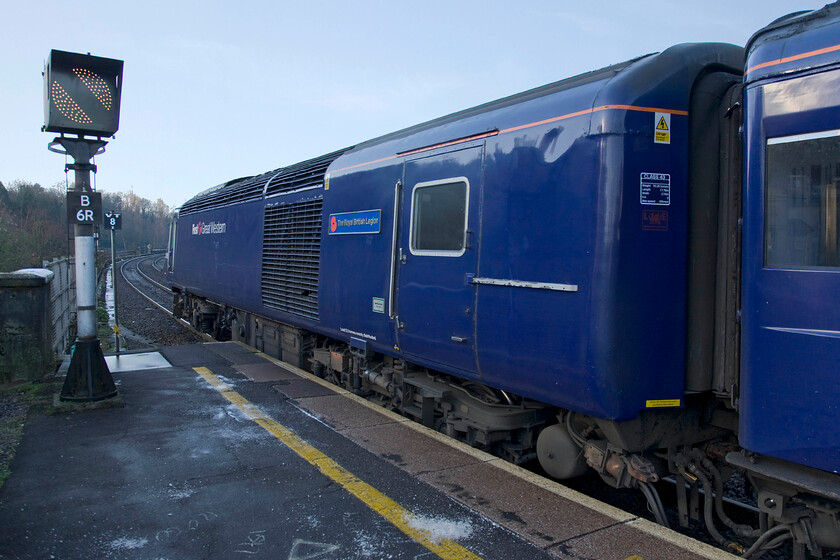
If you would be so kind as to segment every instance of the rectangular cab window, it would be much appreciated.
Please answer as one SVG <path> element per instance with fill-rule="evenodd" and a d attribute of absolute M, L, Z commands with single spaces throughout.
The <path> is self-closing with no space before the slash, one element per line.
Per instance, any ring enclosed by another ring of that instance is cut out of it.
<path fill-rule="evenodd" d="M 765 267 L 782 268 L 840 268 L 840 247 L 838 243 L 838 220 L 840 216 L 838 201 L 838 183 L 840 179 L 840 130 L 768 139 L 766 157 Z"/>
<path fill-rule="evenodd" d="M 411 253 L 420 255 L 459 256 L 464 254 L 467 222 L 468 181 L 464 178 L 416 184 L 413 191 L 411 222 Z"/>

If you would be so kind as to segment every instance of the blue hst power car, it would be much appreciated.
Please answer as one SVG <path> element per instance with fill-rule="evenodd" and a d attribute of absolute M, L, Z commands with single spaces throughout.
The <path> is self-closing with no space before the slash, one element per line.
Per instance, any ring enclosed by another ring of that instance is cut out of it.
<path fill-rule="evenodd" d="M 745 49 L 727 44 L 685 44 L 443 117 L 308 161 L 226 183 L 197 195 L 181 207 L 171 228 L 168 270 L 176 314 L 219 338 L 239 340 L 380 402 L 433 428 L 519 463 L 536 458 L 550 475 L 564 479 L 594 468 L 609 485 L 642 489 L 659 521 L 668 524 L 653 483 L 665 476 L 676 476 L 681 524 L 689 523 L 687 484 L 714 496 L 728 535 L 715 528 L 710 498 L 704 518 L 713 536 L 725 547 L 752 555 L 792 538 L 797 556 L 840 551 L 840 225 L 840 7 L 834 4 L 819 11 L 788 15 L 755 34 Z M 734 524 L 720 507 L 722 482 L 734 468 L 745 475 L 756 491 L 760 527 Z"/>

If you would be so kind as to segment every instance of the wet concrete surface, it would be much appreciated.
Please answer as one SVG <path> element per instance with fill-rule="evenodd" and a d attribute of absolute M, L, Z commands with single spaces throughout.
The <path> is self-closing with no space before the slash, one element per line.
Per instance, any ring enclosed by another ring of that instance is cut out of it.
<path fill-rule="evenodd" d="M 373 484 L 439 530 L 460 536 L 459 542 L 483 557 L 514 558 L 541 557 L 540 550 L 393 466 L 373 456 L 300 409 L 268 384 L 254 383 L 237 373 L 228 360 L 200 345 L 161 352 L 179 366 L 114 374 L 125 408 L 31 418 L 13 466 L 13 474 L 0 492 L 0 558 L 300 558 L 432 558 L 431 554 L 359 500 L 350 495 L 229 404 L 187 365 L 206 366 L 270 415 L 330 455 L 363 480 Z"/>
<path fill-rule="evenodd" d="M 13 473 L 0 492 L 0 558 L 226 559 L 231 558 L 315 559 L 394 558 L 425 559 L 437 556 L 281 442 L 225 398 L 191 368 L 207 367 L 236 393 L 360 479 L 408 510 L 415 525 L 440 542 L 452 542 L 483 559 L 550 558 L 649 559 L 733 558 L 707 546 L 697 544 L 608 506 L 603 508 L 564 488 L 447 439 L 288 367 L 279 367 L 253 351 L 236 344 L 198 344 L 161 349 L 161 354 L 171 366 L 113 373 L 125 407 L 31 417 L 12 469 Z"/>

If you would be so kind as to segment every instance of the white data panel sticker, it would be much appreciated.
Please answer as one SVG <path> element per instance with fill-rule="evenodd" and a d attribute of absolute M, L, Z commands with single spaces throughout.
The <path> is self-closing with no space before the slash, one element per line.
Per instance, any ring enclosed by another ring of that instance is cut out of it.
<path fill-rule="evenodd" d="M 640 204 L 647 205 L 666 206 L 670 205 L 671 184 L 670 183 L 670 174 L 658 173 L 641 173 L 640 178 Z"/>

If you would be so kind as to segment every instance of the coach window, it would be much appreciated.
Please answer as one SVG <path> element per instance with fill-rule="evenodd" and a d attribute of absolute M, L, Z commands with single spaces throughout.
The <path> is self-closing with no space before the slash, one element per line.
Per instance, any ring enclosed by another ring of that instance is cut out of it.
<path fill-rule="evenodd" d="M 467 222 L 468 193 L 469 187 L 466 177 L 417 184 L 413 189 L 411 223 L 411 253 L 420 255 L 443 256 L 459 256 L 464 253 Z"/>
<path fill-rule="evenodd" d="M 840 130 L 768 139 L 766 157 L 765 265 L 769 267 L 792 268 L 840 268 L 840 246 L 838 242 L 838 222 L 840 218 L 838 187 L 840 180 Z"/>

